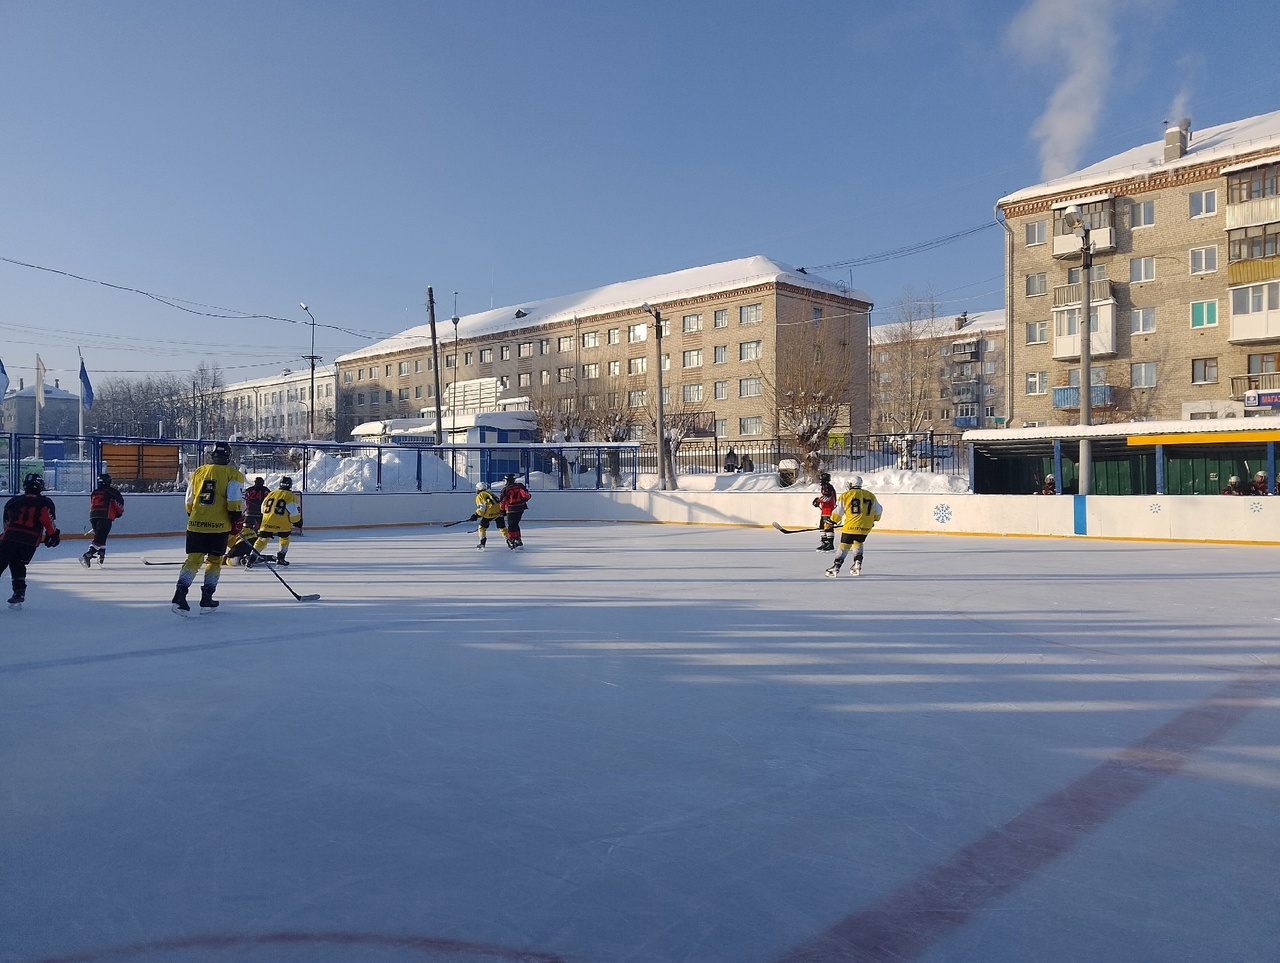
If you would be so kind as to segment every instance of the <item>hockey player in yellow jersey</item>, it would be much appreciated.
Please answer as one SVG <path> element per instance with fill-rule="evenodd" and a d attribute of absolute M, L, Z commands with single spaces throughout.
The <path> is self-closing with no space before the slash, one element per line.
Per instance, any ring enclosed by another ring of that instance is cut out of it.
<path fill-rule="evenodd" d="M 856 576 L 861 574 L 864 542 L 874 525 L 882 516 L 883 508 L 873 494 L 864 488 L 861 476 L 854 476 L 849 482 L 846 490 L 839 494 L 832 518 L 840 527 L 840 552 L 825 573 L 827 577 L 836 577 L 851 547 L 856 546 L 854 557 L 849 573 Z"/>
<path fill-rule="evenodd" d="M 488 529 L 490 524 L 496 521 L 498 529 L 505 537 L 506 533 L 503 513 L 498 496 L 494 495 L 485 481 L 477 483 L 476 508 L 469 521 L 478 521 L 479 539 L 477 549 L 485 549 Z"/>
<path fill-rule="evenodd" d="M 284 476 L 276 489 L 270 492 L 262 503 L 262 520 L 248 565 L 252 567 L 260 558 L 271 537 L 278 537 L 279 543 L 275 563 L 282 566 L 289 566 L 286 556 L 290 542 L 290 534 L 293 528 L 303 529 L 303 521 L 301 496 L 293 490 L 293 479 L 289 476 Z"/>
<path fill-rule="evenodd" d="M 199 467 L 190 477 L 185 500 L 188 517 L 186 529 L 186 558 L 180 571 L 172 604 L 174 611 L 185 616 L 191 611 L 186 597 L 203 563 L 205 568 L 201 592 L 200 609 L 202 613 L 212 612 L 219 604 L 212 598 L 216 590 L 229 536 L 243 527 L 243 490 L 245 478 L 241 471 L 230 464 L 230 446 L 222 441 L 215 443 L 208 456 L 208 463 Z"/>

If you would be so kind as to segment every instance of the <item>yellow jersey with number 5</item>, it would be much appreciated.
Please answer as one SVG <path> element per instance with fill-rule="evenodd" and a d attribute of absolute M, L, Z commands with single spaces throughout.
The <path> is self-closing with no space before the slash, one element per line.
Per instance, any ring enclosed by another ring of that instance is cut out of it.
<path fill-rule="evenodd" d="M 206 464 L 196 469 L 190 477 L 185 502 L 188 517 L 187 530 L 193 532 L 218 533 L 231 531 L 231 515 L 244 512 L 243 493 L 245 477 L 239 469 L 230 465 Z"/>
<path fill-rule="evenodd" d="M 868 534 L 876 522 L 880 520 L 883 510 L 881 505 L 872 493 L 862 488 L 855 488 L 839 494 L 836 507 L 833 512 L 833 520 L 837 519 L 841 520 L 841 531 L 846 534 Z"/>

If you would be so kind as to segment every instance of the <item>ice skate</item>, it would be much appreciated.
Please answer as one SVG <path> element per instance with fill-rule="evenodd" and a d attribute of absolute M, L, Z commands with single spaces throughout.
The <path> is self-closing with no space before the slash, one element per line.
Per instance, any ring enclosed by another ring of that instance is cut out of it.
<path fill-rule="evenodd" d="M 841 560 L 836 560 L 832 565 L 825 570 L 825 576 L 829 578 L 835 578 L 839 573 L 841 566 Z"/>
<path fill-rule="evenodd" d="M 862 573 L 862 558 L 856 558 L 853 563 L 849 571 L 850 576 L 860 576 Z"/>
<path fill-rule="evenodd" d="M 201 598 L 199 604 L 200 614 L 205 615 L 213 613 L 215 609 L 219 606 L 219 602 L 213 599 L 214 589 L 208 586 L 201 587 Z"/>
<path fill-rule="evenodd" d="M 25 600 L 25 595 L 24 590 L 16 589 L 8 601 L 9 607 L 13 610 L 20 610 Z"/>
<path fill-rule="evenodd" d="M 78 558 L 80 562 L 85 568 L 90 568 L 94 557 L 95 557 L 95 550 L 92 548 Z"/>
<path fill-rule="evenodd" d="M 187 617 L 190 613 L 190 606 L 187 600 L 188 588 L 181 585 L 176 588 L 171 604 L 172 610 L 177 614 L 183 617 Z"/>

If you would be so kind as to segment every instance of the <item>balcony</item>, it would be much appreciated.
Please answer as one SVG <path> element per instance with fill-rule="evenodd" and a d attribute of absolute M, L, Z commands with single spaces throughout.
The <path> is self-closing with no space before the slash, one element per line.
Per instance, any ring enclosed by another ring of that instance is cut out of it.
<path fill-rule="evenodd" d="M 1052 253 L 1055 258 L 1077 256 L 1081 255 L 1081 238 L 1074 234 L 1054 235 L 1052 249 Z M 1113 227 L 1093 229 L 1090 233 L 1090 238 L 1093 244 L 1094 252 L 1099 253 L 1114 250 L 1115 246 L 1115 231 Z"/>
<path fill-rule="evenodd" d="M 1247 391 L 1257 391 L 1280 390 L 1280 372 L 1267 372 L 1230 377 L 1231 389 L 1231 400 L 1242 400 Z"/>
<path fill-rule="evenodd" d="M 1053 387 L 1053 409 L 1074 410 L 1080 408 L 1080 388 L 1076 386 Z M 1092 386 L 1090 393 L 1090 408 L 1110 407 L 1114 405 L 1114 386 L 1107 384 L 1097 384 Z"/>
<path fill-rule="evenodd" d="M 957 403 L 966 403 L 979 401 L 980 395 L 980 386 L 977 380 L 954 381 L 951 385 L 951 400 Z"/>
<path fill-rule="evenodd" d="M 962 429 L 979 428 L 981 419 L 977 416 L 958 416 L 953 419 L 954 427 Z"/>
<path fill-rule="evenodd" d="M 1083 287 L 1079 281 L 1073 284 L 1058 285 L 1053 288 L 1053 308 L 1058 309 L 1082 304 Z M 1092 305 L 1108 302 L 1114 302 L 1115 298 L 1111 280 L 1107 279 L 1097 279 L 1091 282 L 1090 294 Z"/>

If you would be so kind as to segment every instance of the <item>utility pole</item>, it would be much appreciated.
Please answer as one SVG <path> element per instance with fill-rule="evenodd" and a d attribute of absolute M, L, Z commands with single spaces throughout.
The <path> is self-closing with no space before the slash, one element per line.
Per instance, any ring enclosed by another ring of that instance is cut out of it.
<path fill-rule="evenodd" d="M 441 393 L 440 362 L 439 348 L 436 330 L 435 307 L 432 286 L 427 289 L 429 323 L 432 342 L 435 395 L 436 436 L 438 444 L 443 445 L 443 435 Z"/>

